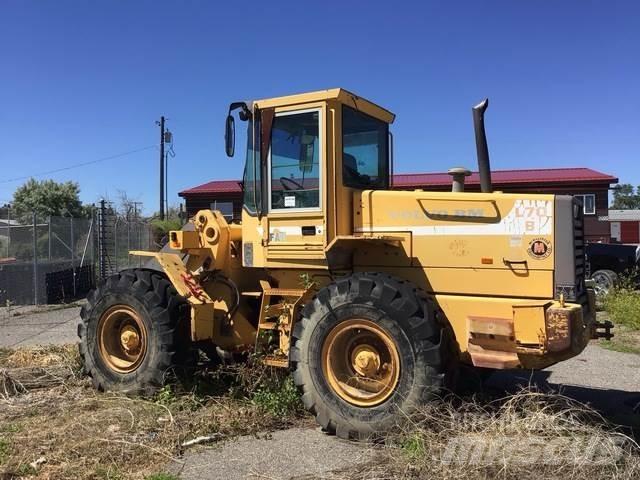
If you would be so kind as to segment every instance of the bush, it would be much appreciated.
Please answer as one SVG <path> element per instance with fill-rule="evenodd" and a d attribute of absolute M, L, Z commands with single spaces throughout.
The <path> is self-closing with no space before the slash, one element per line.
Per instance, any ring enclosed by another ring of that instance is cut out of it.
<path fill-rule="evenodd" d="M 279 417 L 291 415 L 301 412 L 303 408 L 299 394 L 291 376 L 282 374 L 278 372 L 266 378 L 253 395 L 252 401 L 260 408 L 267 412 Z"/>
<path fill-rule="evenodd" d="M 619 288 L 609 293 L 604 299 L 604 307 L 614 324 L 622 324 L 634 329 L 640 329 L 640 292 L 625 288 Z"/>

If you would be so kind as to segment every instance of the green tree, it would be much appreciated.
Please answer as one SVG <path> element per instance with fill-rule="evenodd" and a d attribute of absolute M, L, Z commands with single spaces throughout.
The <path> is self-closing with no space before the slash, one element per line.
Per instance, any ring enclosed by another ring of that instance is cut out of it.
<path fill-rule="evenodd" d="M 12 215 L 22 223 L 27 224 L 31 223 L 34 210 L 40 220 L 50 216 L 62 216 L 83 217 L 88 215 L 88 208 L 83 206 L 79 198 L 79 185 L 74 182 L 59 183 L 52 180 L 37 181 L 31 178 L 14 192 L 13 203 L 13 211 Z"/>
<path fill-rule="evenodd" d="M 640 209 L 640 186 L 634 190 L 634 187 L 630 184 L 620 184 L 613 187 L 613 203 L 611 207 L 613 209 Z"/>

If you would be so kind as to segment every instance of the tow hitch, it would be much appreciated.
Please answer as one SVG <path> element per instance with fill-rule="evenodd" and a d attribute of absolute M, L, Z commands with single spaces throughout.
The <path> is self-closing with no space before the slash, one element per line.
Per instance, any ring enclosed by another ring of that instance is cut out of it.
<path fill-rule="evenodd" d="M 614 335 L 611 331 L 614 326 L 612 322 L 608 320 L 602 322 L 595 322 L 594 326 L 595 332 L 595 338 L 604 338 L 609 341 Z"/>

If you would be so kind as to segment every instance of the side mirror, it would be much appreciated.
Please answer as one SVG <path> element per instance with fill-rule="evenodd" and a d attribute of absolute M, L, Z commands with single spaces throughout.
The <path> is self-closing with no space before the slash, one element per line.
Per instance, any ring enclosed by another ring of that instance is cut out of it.
<path fill-rule="evenodd" d="M 235 121 L 233 115 L 229 114 L 226 119 L 225 130 L 225 150 L 228 157 L 233 157 L 235 149 Z"/>

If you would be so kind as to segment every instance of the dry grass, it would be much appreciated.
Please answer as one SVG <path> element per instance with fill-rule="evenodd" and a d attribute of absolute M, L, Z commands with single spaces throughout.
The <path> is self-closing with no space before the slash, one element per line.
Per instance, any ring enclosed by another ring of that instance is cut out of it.
<path fill-rule="evenodd" d="M 146 399 L 96 392 L 87 380 L 78 375 L 78 359 L 74 349 L 70 347 L 0 351 L 0 381 L 4 386 L 0 400 L 0 478 L 75 479 L 141 479 L 164 468 L 170 462 L 180 463 L 180 457 L 184 450 L 183 443 L 201 436 L 209 437 L 207 441 L 284 427 L 307 420 L 301 419 L 297 407 L 273 414 L 268 407 L 253 400 L 251 388 L 262 391 L 278 381 L 266 368 L 250 370 L 245 367 L 217 371 L 213 374 L 198 374 L 188 390 L 176 386 L 166 387 L 154 398 Z M 59 375 L 61 371 L 69 372 L 66 376 Z"/>
<path fill-rule="evenodd" d="M 180 464 L 182 454 L 200 443 L 312 422 L 301 413 L 299 401 L 290 388 L 291 384 L 265 367 L 241 367 L 195 372 L 190 385 L 169 385 L 152 399 L 134 398 L 94 391 L 89 381 L 79 375 L 77 353 L 72 346 L 0 351 L 0 381 L 4 387 L 0 401 L 0 478 L 61 479 L 143 479 L 154 473 L 162 472 L 169 463 Z M 385 440 L 376 463 L 348 471 L 337 472 L 326 478 L 346 478 L 354 480 L 443 478 L 450 479 L 604 478 L 627 479 L 640 478 L 640 455 L 636 443 L 592 410 L 561 395 L 551 395 L 528 389 L 499 401 L 451 398 L 426 406 L 403 422 Z"/>
<path fill-rule="evenodd" d="M 634 440 L 619 429 L 611 425 L 595 411 L 586 406 L 559 394 L 542 393 L 529 388 L 499 400 L 487 401 L 451 399 L 423 407 L 419 413 L 408 418 L 387 438 L 378 462 L 369 468 L 340 472 L 338 476 L 352 480 L 441 478 L 448 479 L 573 479 L 596 478 L 627 479 L 640 478 L 640 449 Z"/>

